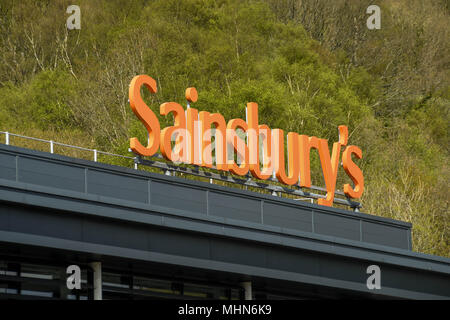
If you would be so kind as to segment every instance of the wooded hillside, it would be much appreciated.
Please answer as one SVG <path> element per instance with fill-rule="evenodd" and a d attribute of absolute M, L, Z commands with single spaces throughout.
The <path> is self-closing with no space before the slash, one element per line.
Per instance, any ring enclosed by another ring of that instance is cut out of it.
<path fill-rule="evenodd" d="M 450 35 L 449 2 L 444 0 L 353 1 L 299 0 L 237 1 L 228 0 L 76 1 L 81 10 L 81 30 L 68 30 L 66 25 L 68 1 L 1 0 L 0 5 L 0 130 L 128 155 L 129 137 L 136 136 L 145 141 L 146 130 L 133 114 L 128 103 L 128 85 L 136 74 L 148 74 L 158 81 L 158 93 L 147 97 L 148 104 L 159 114 L 159 104 L 173 100 L 185 106 L 184 89 L 193 86 L 199 91 L 198 109 L 222 113 L 226 119 L 245 117 L 245 103 L 252 101 L 258 102 L 260 122 L 272 127 L 337 141 L 339 124 L 349 126 L 349 142 L 363 149 L 363 158 L 357 163 L 363 169 L 365 180 L 362 212 L 413 222 L 413 250 L 443 256 L 450 256 L 449 168 L 450 78 Z M 381 9 L 381 30 L 368 30 L 366 7 L 376 3 Z M 317 156 L 312 158 L 313 184 L 323 185 L 319 161 Z M 339 189 L 348 179 L 341 167 L 337 185 Z M 171 125 L 171 118 L 159 117 L 162 127 Z M 37 142 L 26 147 L 40 148 Z"/>

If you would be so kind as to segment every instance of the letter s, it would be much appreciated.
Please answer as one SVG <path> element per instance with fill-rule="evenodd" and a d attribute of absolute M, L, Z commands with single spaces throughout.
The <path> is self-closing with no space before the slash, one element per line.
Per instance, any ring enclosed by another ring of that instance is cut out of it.
<path fill-rule="evenodd" d="M 355 154 L 358 159 L 362 159 L 362 153 L 361 149 L 356 146 L 351 145 L 346 148 L 342 155 L 343 165 L 345 171 L 349 176 L 355 185 L 354 189 L 348 184 L 344 184 L 344 193 L 348 196 L 352 198 L 360 198 L 364 190 L 364 181 L 363 174 L 361 170 L 352 160 L 352 154 Z"/>
<path fill-rule="evenodd" d="M 144 84 L 151 93 L 157 93 L 157 88 L 156 81 L 152 78 L 146 75 L 138 75 L 132 79 L 129 90 L 129 95 L 130 105 L 134 113 L 143 123 L 147 129 L 149 135 L 148 146 L 144 147 L 135 137 L 130 139 L 130 147 L 134 152 L 143 156 L 151 156 L 156 153 L 159 147 L 160 135 L 160 124 L 154 112 L 146 105 L 141 96 L 140 91 L 141 86 Z"/>

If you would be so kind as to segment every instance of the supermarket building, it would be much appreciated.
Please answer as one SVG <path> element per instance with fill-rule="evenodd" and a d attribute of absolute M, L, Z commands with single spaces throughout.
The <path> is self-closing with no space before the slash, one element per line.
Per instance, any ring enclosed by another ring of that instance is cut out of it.
<path fill-rule="evenodd" d="M 411 224 L 368 214 L 318 205 L 286 198 L 155 173 L 0 144 L 0 298 L 11 299 L 101 299 L 333 299 L 450 299 L 450 259 L 412 252 Z M 81 289 L 67 289 L 67 268 L 70 264 L 81 267 Z M 374 265 L 380 268 L 381 289 L 369 289 L 367 268 Z"/>

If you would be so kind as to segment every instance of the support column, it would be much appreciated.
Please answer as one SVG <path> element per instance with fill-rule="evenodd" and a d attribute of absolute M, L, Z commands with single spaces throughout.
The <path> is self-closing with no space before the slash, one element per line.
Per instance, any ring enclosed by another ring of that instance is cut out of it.
<path fill-rule="evenodd" d="M 94 300 L 102 300 L 102 271 L 101 262 L 93 262 L 89 264 L 93 271 L 93 282 L 94 296 Z"/>
<path fill-rule="evenodd" d="M 251 281 L 246 281 L 248 282 L 241 282 L 240 285 L 244 288 L 245 294 L 245 300 L 252 300 L 252 285 Z"/>

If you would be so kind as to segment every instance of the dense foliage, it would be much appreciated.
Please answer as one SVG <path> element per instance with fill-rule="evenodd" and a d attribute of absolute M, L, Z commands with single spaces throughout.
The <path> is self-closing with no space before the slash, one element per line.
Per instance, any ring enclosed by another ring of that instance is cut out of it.
<path fill-rule="evenodd" d="M 366 187 L 362 200 L 365 212 L 413 222 L 413 250 L 450 257 L 448 193 L 449 125 L 450 121 L 449 50 L 449 9 L 447 1 L 429 0 L 375 1 L 382 8 L 381 30 L 368 30 L 366 8 L 374 1 L 279 0 L 256 1 L 206 0 L 99 1 L 77 0 L 81 10 L 81 30 L 66 30 L 68 1 L 3 0 L 0 4 L 0 130 L 51 139 L 71 144 L 127 154 L 128 137 L 136 135 L 144 141 L 146 132 L 128 106 L 128 84 L 136 74 L 148 74 L 158 81 L 158 94 L 145 97 L 155 111 L 163 101 L 176 101 L 185 105 L 184 89 L 194 85 L 199 91 L 198 109 L 222 113 L 226 119 L 244 116 L 245 103 L 255 101 L 260 105 L 260 121 L 269 126 L 337 141 L 337 125 L 349 125 L 350 143 L 361 147 L 364 158 L 358 162 L 364 172 Z M 323 185 L 318 160 L 315 156 L 312 167 L 315 185 Z M 341 167 L 338 188 L 347 180 Z M 164 127 L 172 122 L 170 118 L 159 118 Z"/>

